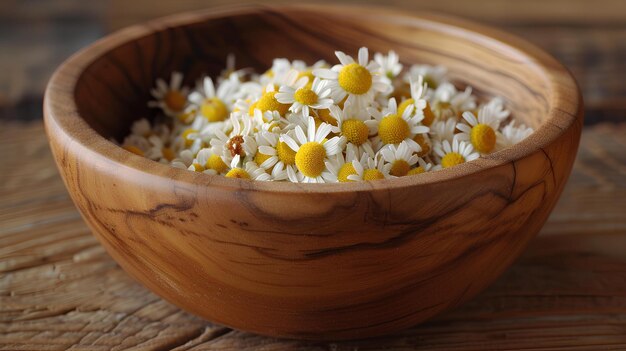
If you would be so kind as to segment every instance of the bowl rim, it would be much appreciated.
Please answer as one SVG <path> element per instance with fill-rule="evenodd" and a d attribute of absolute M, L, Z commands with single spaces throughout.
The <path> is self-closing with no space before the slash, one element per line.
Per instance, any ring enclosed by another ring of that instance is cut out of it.
<path fill-rule="evenodd" d="M 74 153 L 87 152 L 96 160 L 131 169 L 145 176 L 165 177 L 172 181 L 207 187 L 219 187 L 235 190 L 251 190 L 278 193 L 351 193 L 378 190 L 384 191 L 429 184 L 441 183 L 517 161 L 543 149 L 552 143 L 580 119 L 582 125 L 583 103 L 579 87 L 570 72 L 552 56 L 534 45 L 518 37 L 490 27 L 467 20 L 437 13 L 408 11 L 377 6 L 293 4 L 287 5 L 254 5 L 217 6 L 203 10 L 172 15 L 121 29 L 98 40 L 74 54 L 60 65 L 52 76 L 46 88 L 44 98 L 44 119 L 49 139 L 59 137 L 54 133 L 63 133 L 75 148 Z M 345 17 L 356 16 L 370 16 L 382 21 L 393 19 L 394 23 L 410 25 L 419 22 L 419 27 L 467 39 L 480 45 L 496 45 L 524 58 L 524 64 L 530 64 L 545 77 L 551 94 L 548 98 L 549 111 L 547 119 L 528 137 L 519 143 L 499 151 L 453 167 L 409 177 L 359 182 L 320 184 L 282 182 L 270 182 L 236 179 L 178 169 L 129 152 L 99 134 L 80 116 L 74 97 L 76 85 L 84 71 L 95 61 L 108 51 L 132 41 L 170 27 L 182 26 L 217 18 L 266 12 L 286 14 L 293 12 L 331 12 Z"/>

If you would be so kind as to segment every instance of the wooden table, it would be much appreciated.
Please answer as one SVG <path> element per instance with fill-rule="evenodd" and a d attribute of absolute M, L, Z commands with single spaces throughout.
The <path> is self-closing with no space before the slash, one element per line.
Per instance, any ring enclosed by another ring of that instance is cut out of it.
<path fill-rule="evenodd" d="M 106 9 L 103 3 L 62 1 L 30 13 L 24 2 L 14 2 L 15 12 L 4 11 L 11 1 L 0 3 L 0 19 L 9 29 L 0 40 L 0 50 L 14 52 L 8 66 L 9 80 L 0 74 L 0 350 L 119 350 L 123 349 L 178 350 L 379 350 L 491 350 L 514 349 L 553 350 L 568 347 L 577 350 L 626 350 L 626 119 L 626 2 L 615 0 L 494 1 L 458 2 L 451 1 L 393 1 L 393 6 L 410 9 L 425 8 L 448 11 L 495 24 L 523 36 L 550 51 L 571 68 L 581 84 L 587 107 L 587 122 L 574 170 L 560 201 L 540 235 L 531 244 L 526 253 L 489 289 L 462 307 L 415 328 L 385 338 L 341 343 L 317 343 L 272 339 L 235 331 L 202 321 L 165 302 L 128 277 L 93 238 L 69 198 L 55 168 L 42 127 L 39 107 L 43 85 L 54 66 L 70 51 L 112 29 L 169 12 L 206 6 L 206 1 L 188 0 L 156 6 L 146 0 L 130 2 L 112 1 Z M 19 42 L 20 22 L 51 20 L 58 33 L 30 42 Z M 42 55 L 50 43 L 58 45 L 52 54 Z M 2 86 L 11 86 L 7 94 Z"/>

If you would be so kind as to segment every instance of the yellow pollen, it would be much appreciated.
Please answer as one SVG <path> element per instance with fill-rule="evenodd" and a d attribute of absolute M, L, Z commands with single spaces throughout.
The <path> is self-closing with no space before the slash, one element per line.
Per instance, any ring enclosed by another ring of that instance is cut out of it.
<path fill-rule="evenodd" d="M 373 180 L 377 180 L 384 179 L 384 175 L 377 169 L 367 169 L 369 170 L 365 170 L 363 176 L 363 180 L 369 181 Z"/>
<path fill-rule="evenodd" d="M 225 172 L 228 168 L 228 167 L 221 157 L 215 154 L 212 154 L 207 161 L 206 166 L 207 169 L 211 169 L 216 171 L 216 172 L 220 174 Z"/>
<path fill-rule="evenodd" d="M 395 161 L 394 162 L 390 170 L 390 174 L 399 177 L 407 175 L 410 170 L 410 166 L 405 160 L 399 159 Z"/>
<path fill-rule="evenodd" d="M 249 174 L 244 169 L 238 168 L 234 168 L 227 172 L 225 176 L 225 177 L 234 178 L 245 179 L 249 179 L 251 178 Z"/>
<path fill-rule="evenodd" d="M 271 157 L 271 155 L 267 155 L 260 152 L 257 152 L 254 157 L 254 160 L 259 166 L 264 162 Z"/>
<path fill-rule="evenodd" d="M 290 105 L 286 104 L 282 104 L 278 102 L 278 101 L 275 97 L 276 92 L 274 91 L 272 92 L 267 92 L 263 94 L 255 104 L 255 108 L 261 110 L 261 112 L 272 111 L 278 111 L 280 115 L 285 115 L 290 106 Z M 254 111 L 254 109 L 251 110 Z"/>
<path fill-rule="evenodd" d="M 281 161 L 286 165 L 294 165 L 296 162 L 296 152 L 291 149 L 285 142 L 279 142 L 276 147 L 277 155 L 280 161 Z"/>
<path fill-rule="evenodd" d="M 447 154 L 442 158 L 441 163 L 441 164 L 443 168 L 447 168 L 455 166 L 461 164 L 465 162 L 465 158 L 460 154 L 456 152 L 452 152 Z"/>
<path fill-rule="evenodd" d="M 184 109 L 186 102 L 186 97 L 178 91 L 168 91 L 163 98 L 163 101 L 168 108 L 169 109 L 176 112 L 180 112 Z"/>
<path fill-rule="evenodd" d="M 185 142 L 185 146 L 188 147 L 192 145 L 194 141 L 193 139 L 189 139 L 189 135 L 197 132 L 197 130 L 192 128 L 188 128 L 190 129 L 186 129 L 182 134 L 182 137 Z"/>
<path fill-rule="evenodd" d="M 215 98 L 206 99 L 201 106 L 201 112 L 204 117 L 210 122 L 216 122 L 225 120 L 228 116 L 228 110 L 225 104 L 218 98 L 214 97 Z"/>
<path fill-rule="evenodd" d="M 168 147 L 163 147 L 161 151 L 162 151 L 162 153 L 163 157 L 169 161 L 170 161 L 175 158 L 176 155 L 172 149 Z"/>
<path fill-rule="evenodd" d="M 318 97 L 316 93 L 312 90 L 310 88 L 304 87 L 297 90 L 294 95 L 294 100 L 304 105 L 308 105 L 309 106 L 314 104 L 318 102 Z"/>
<path fill-rule="evenodd" d="M 337 126 L 337 124 L 338 124 L 336 119 L 330 115 L 330 111 L 327 109 L 323 109 L 316 111 L 318 112 L 318 116 L 320 120 L 333 126 Z"/>
<path fill-rule="evenodd" d="M 408 137 L 410 133 L 410 129 L 408 123 L 403 119 L 397 115 L 390 115 L 383 118 L 379 125 L 379 135 L 384 144 L 397 144 L 401 142 Z"/>
<path fill-rule="evenodd" d="M 122 147 L 124 148 L 124 149 L 130 152 L 140 156 L 144 156 L 144 152 L 140 149 L 137 147 L 133 145 L 127 145 Z"/>
<path fill-rule="evenodd" d="M 346 137 L 347 141 L 354 144 L 358 146 L 361 145 L 367 141 L 369 134 L 369 129 L 363 121 L 355 119 L 348 119 L 342 123 L 341 133 Z"/>
<path fill-rule="evenodd" d="M 405 111 L 407 107 L 415 102 L 415 100 L 411 98 L 404 100 L 398 107 L 397 115 L 400 116 L 402 116 Z"/>
<path fill-rule="evenodd" d="M 483 124 L 478 124 L 472 128 L 470 134 L 470 138 L 471 142 L 475 149 L 481 153 L 487 153 L 491 152 L 494 148 L 496 143 L 496 136 L 495 132 L 489 125 Z"/>
<path fill-rule="evenodd" d="M 430 153 L 431 147 L 422 134 L 416 134 L 413 140 L 421 147 L 421 151 L 417 153 L 419 157 L 423 157 L 429 154 Z"/>
<path fill-rule="evenodd" d="M 415 168 L 410 170 L 407 174 L 408 175 L 415 175 L 420 174 L 425 172 L 424 168 L 421 166 L 419 166 Z"/>
<path fill-rule="evenodd" d="M 321 175 L 325 168 L 324 162 L 326 157 L 326 151 L 320 143 L 316 142 L 309 142 L 301 145 L 295 156 L 295 163 L 297 167 L 305 176 L 313 178 Z"/>
<path fill-rule="evenodd" d="M 357 63 L 351 63 L 342 68 L 338 75 L 338 83 L 346 92 L 357 95 L 361 95 L 368 92 L 372 85 L 372 77 L 370 72 L 364 67 Z"/>
<path fill-rule="evenodd" d="M 426 126 L 430 126 L 433 122 L 435 118 L 435 116 L 433 112 L 429 103 L 428 101 L 426 104 L 426 106 L 423 111 L 424 113 L 424 119 L 422 120 L 422 124 L 424 124 Z"/>
<path fill-rule="evenodd" d="M 352 175 L 358 174 L 357 173 L 354 167 L 351 162 L 350 162 L 343 164 L 339 170 L 338 173 L 337 177 L 339 182 L 352 182 L 352 180 L 349 180 L 347 176 Z"/>

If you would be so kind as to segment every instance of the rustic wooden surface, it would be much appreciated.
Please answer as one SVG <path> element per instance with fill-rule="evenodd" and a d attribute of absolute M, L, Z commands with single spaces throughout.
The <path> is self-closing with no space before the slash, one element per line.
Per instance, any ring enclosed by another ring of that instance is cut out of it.
<path fill-rule="evenodd" d="M 54 166 L 40 122 L 14 123 L 9 120 L 40 120 L 41 93 L 50 73 L 70 53 L 112 30 L 173 12 L 210 6 L 205 0 L 185 0 L 156 4 L 148 0 L 99 2 L 64 0 L 37 3 L 12 0 L 0 2 L 0 51 L 11 55 L 0 55 L 0 147 L 0 350 L 60 349 L 87 350 L 129 349 L 315 350 L 518 349 L 553 350 L 568 347 L 579 350 L 626 349 L 626 151 L 626 125 L 606 124 L 585 128 L 577 161 L 570 182 L 545 227 L 521 259 L 488 290 L 459 309 L 426 324 L 397 335 L 365 342 L 335 343 L 302 343 L 260 337 L 206 324 L 159 299 L 122 272 L 91 235 L 72 204 Z M 623 122 L 626 115 L 626 2 L 619 0 L 562 0 L 546 1 L 484 0 L 468 2 L 395 0 L 390 5 L 413 10 L 425 8 L 448 12 L 499 26 L 543 47 L 567 65 L 578 79 L 586 99 L 586 123 Z"/>
<path fill-rule="evenodd" d="M 548 223 L 523 256 L 497 282 L 476 298 L 460 308 L 423 325 L 389 337 L 359 342 L 333 343 L 308 343 L 260 337 L 208 324 L 165 302 L 131 279 L 105 252 L 88 230 L 71 201 L 54 165 L 41 123 L 33 122 L 28 124 L 6 123 L 0 131 L 0 157 L 2 164 L 0 175 L 0 350 L 119 350 L 123 349 L 180 350 L 421 350 L 495 350 L 512 349 L 555 350 L 568 346 L 578 350 L 626 350 L 626 152 L 626 124 L 600 124 L 584 130 L 578 158 L 568 184 Z"/>

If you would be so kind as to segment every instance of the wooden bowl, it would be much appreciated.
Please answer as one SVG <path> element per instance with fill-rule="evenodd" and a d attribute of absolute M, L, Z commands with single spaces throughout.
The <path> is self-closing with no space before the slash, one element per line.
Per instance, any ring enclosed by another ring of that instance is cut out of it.
<path fill-rule="evenodd" d="M 337 339 L 371 337 L 407 328 L 461 304 L 485 288 L 509 266 L 541 228 L 560 195 L 574 161 L 583 122 L 582 98 L 571 75 L 552 57 L 520 39 L 474 23 L 427 14 L 408 14 L 381 8 L 310 6 L 277 7 L 253 6 L 213 10 L 175 16 L 122 30 L 93 44 L 66 61 L 53 76 L 45 93 L 45 120 L 52 151 L 72 199 L 100 242 L 126 271 L 158 295 L 192 313 L 226 326 L 267 335 L 312 339 Z M 124 136 L 133 120 L 148 115 L 149 89 L 157 77 L 168 77 L 173 70 L 183 70 L 189 84 L 204 73 L 215 74 L 225 65 L 226 53 L 234 52 L 239 65 L 267 69 L 275 56 L 312 62 L 322 57 L 333 62 L 336 48 L 355 55 L 361 45 L 373 51 L 395 50 L 406 63 L 445 64 L 458 85 L 470 83 L 483 94 L 503 96 L 514 115 L 537 131 L 518 145 L 451 169 L 391 180 L 345 184 L 305 184 L 258 182 L 213 176 L 176 169 L 127 152 L 108 140 Z"/>

